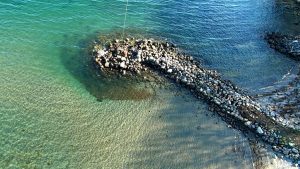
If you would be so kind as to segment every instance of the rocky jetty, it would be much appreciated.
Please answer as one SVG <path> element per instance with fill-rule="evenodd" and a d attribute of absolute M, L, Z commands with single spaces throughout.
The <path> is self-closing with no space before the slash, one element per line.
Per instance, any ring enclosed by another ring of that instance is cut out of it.
<path fill-rule="evenodd" d="M 268 33 L 265 37 L 265 38 L 268 42 L 270 45 L 270 47 L 282 53 L 287 55 L 296 60 L 300 60 L 300 35 L 298 36 L 294 36 L 284 35 L 280 33 L 271 32 L 273 33 Z"/>
<path fill-rule="evenodd" d="M 260 139 L 271 145 L 274 150 L 293 160 L 297 163 L 300 159 L 299 149 L 286 138 L 281 136 L 278 131 L 270 126 L 276 122 L 267 116 L 270 113 L 266 107 L 260 104 L 229 81 L 223 80 L 216 71 L 203 68 L 194 58 L 183 53 L 173 44 L 168 42 L 151 39 L 140 39 L 129 38 L 122 40 L 117 39 L 101 43 L 95 43 L 93 50 L 93 58 L 101 71 L 105 73 L 117 73 L 126 76 L 139 76 L 143 77 L 143 75 L 155 71 L 181 85 L 187 88 L 197 97 L 206 100 L 209 104 L 211 110 L 218 113 L 226 121 L 231 125 L 245 131 L 250 131 L 256 135 Z"/>

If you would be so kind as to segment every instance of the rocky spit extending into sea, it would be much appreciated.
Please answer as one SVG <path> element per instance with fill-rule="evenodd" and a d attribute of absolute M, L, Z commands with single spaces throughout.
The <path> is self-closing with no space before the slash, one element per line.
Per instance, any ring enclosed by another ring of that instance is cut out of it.
<path fill-rule="evenodd" d="M 270 45 L 270 47 L 284 54 L 286 54 L 292 58 L 298 60 L 300 60 L 300 35 L 296 36 L 286 35 L 276 32 L 271 32 L 273 33 L 267 33 L 267 36 L 266 34 L 265 38 L 268 42 Z"/>
<path fill-rule="evenodd" d="M 95 43 L 92 53 L 95 62 L 100 70 L 104 73 L 122 75 L 128 77 L 145 77 L 153 72 L 156 72 L 174 81 L 174 82 L 187 88 L 197 97 L 203 99 L 208 102 L 211 110 L 218 113 L 228 124 L 246 132 L 254 133 L 257 138 L 271 145 L 274 151 L 280 153 L 285 157 L 293 160 L 297 166 L 300 159 L 299 149 L 289 139 L 282 136 L 275 126 L 281 126 L 281 122 L 274 117 L 272 112 L 268 107 L 256 101 L 250 96 L 229 81 L 222 79 L 216 71 L 204 68 L 200 63 L 191 56 L 189 56 L 180 51 L 174 44 L 163 41 L 151 39 L 136 39 L 131 37 L 122 40 L 115 39 L 100 43 Z"/>

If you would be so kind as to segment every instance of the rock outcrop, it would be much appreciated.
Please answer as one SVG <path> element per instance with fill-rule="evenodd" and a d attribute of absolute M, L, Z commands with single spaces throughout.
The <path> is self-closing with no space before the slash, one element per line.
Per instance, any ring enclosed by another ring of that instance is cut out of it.
<path fill-rule="evenodd" d="M 274 150 L 296 161 L 300 160 L 299 150 L 285 138 L 280 135 L 278 131 L 269 126 L 276 122 L 269 118 L 270 113 L 268 109 L 260 104 L 232 83 L 222 79 L 216 71 L 203 68 L 197 60 L 190 56 L 186 55 L 180 51 L 174 44 L 162 41 L 151 39 L 140 39 L 128 38 L 124 40 L 116 40 L 108 41 L 102 44 L 95 44 L 93 51 L 93 57 L 102 72 L 112 72 L 121 74 L 125 76 L 141 76 L 152 71 L 158 72 L 164 76 L 187 88 L 197 97 L 206 100 L 210 105 L 210 109 L 222 116 L 224 120 L 238 128 L 244 130 L 251 131 L 264 141 L 272 145 Z"/>
<path fill-rule="evenodd" d="M 282 53 L 287 55 L 296 60 L 300 60 L 300 36 L 294 36 L 284 35 L 280 33 L 271 32 L 273 33 L 268 33 L 265 38 L 268 42 L 270 45 L 270 47 Z"/>

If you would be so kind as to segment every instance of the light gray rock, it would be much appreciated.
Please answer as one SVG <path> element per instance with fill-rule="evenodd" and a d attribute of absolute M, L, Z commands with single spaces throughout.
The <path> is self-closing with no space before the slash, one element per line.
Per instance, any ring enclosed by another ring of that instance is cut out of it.
<path fill-rule="evenodd" d="M 262 128 L 261 127 L 257 127 L 257 130 L 256 130 L 258 134 L 263 134 L 264 132 Z"/>
<path fill-rule="evenodd" d="M 105 62 L 105 65 L 103 65 L 107 68 L 111 67 L 110 66 L 110 63 L 109 62 Z"/>
<path fill-rule="evenodd" d="M 271 111 L 270 114 L 271 117 L 275 117 L 276 115 L 274 111 Z"/>
<path fill-rule="evenodd" d="M 100 56 L 104 56 L 105 55 L 105 51 L 103 50 L 98 50 L 98 55 Z"/>
<path fill-rule="evenodd" d="M 142 50 L 138 50 L 137 54 L 137 58 L 141 58 L 142 52 Z"/>
<path fill-rule="evenodd" d="M 128 67 L 126 66 L 125 62 L 121 62 L 120 65 L 120 67 L 125 69 L 126 68 Z"/>
<path fill-rule="evenodd" d="M 298 154 L 300 152 L 295 148 L 293 148 L 292 151 L 293 153 Z"/>
<path fill-rule="evenodd" d="M 155 58 L 152 56 L 150 56 L 148 60 L 154 62 L 155 62 Z"/>
<path fill-rule="evenodd" d="M 121 61 L 126 61 L 126 58 L 125 57 L 121 57 Z"/>
<path fill-rule="evenodd" d="M 168 69 L 167 72 L 168 73 L 172 73 L 174 71 L 172 69 Z"/>
<path fill-rule="evenodd" d="M 250 121 L 249 121 L 245 122 L 246 127 L 247 126 L 249 126 L 253 123 Z"/>

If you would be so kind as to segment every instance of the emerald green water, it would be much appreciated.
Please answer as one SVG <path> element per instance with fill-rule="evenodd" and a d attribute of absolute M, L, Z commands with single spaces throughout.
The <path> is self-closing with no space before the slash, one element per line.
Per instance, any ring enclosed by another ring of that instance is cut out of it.
<path fill-rule="evenodd" d="M 230 129 L 218 117 L 210 117 L 212 113 L 208 112 L 205 104 L 192 98 L 184 90 L 178 97 L 175 89 L 169 90 L 148 87 L 144 88 L 120 81 L 109 82 L 95 75 L 86 55 L 86 50 L 91 38 L 99 33 L 104 34 L 121 31 L 124 16 L 125 2 L 116 0 L 102 1 L 91 1 L 75 0 L 63 1 L 55 0 L 50 2 L 45 0 L 33 1 L 1 0 L 0 7 L 0 168 L 252 168 L 252 159 L 248 144 L 240 132 Z M 151 34 L 168 38 L 204 61 L 208 66 L 215 67 L 237 83 L 248 88 L 264 87 L 278 81 L 286 71 L 295 66 L 294 62 L 270 50 L 257 34 L 243 45 L 238 39 L 245 32 L 260 32 L 254 27 L 274 15 L 272 9 L 266 10 L 261 18 L 251 17 L 248 22 L 238 20 L 234 23 L 228 22 L 237 16 L 242 17 L 248 13 L 260 14 L 266 3 L 260 3 L 254 8 L 252 2 L 227 2 L 231 9 L 214 1 L 203 1 L 202 4 L 186 1 L 179 3 L 175 1 L 130 1 L 126 27 L 140 34 Z M 231 25 L 218 25 L 211 17 L 222 18 Z M 231 32 L 232 40 L 228 39 L 225 34 L 220 34 L 219 28 L 222 32 Z M 147 93 L 153 94 L 153 89 L 156 95 L 144 97 L 140 95 Z M 250 58 L 253 52 L 261 57 Z M 202 47 L 192 49 L 191 43 Z M 231 43 L 238 47 L 230 51 Z M 186 23 L 181 17 L 188 19 L 190 23 Z M 264 62 L 269 58 L 273 58 L 271 62 Z M 246 70 L 239 68 L 250 65 Z M 187 9 L 186 13 L 182 12 L 183 7 Z M 276 27 L 275 21 L 270 27 Z M 224 35 L 224 39 L 220 39 L 219 35 Z M 264 74 L 260 78 L 256 74 Z M 199 50 L 205 52 L 199 55 Z M 220 51 L 220 46 L 225 49 Z M 212 27 L 218 27 L 213 31 Z"/>

